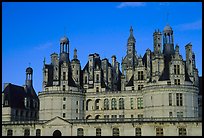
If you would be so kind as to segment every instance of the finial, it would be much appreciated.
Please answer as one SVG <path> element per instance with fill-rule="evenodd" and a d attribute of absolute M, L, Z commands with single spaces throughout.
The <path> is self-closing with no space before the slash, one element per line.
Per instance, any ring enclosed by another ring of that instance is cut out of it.
<path fill-rule="evenodd" d="M 166 18 L 167 26 L 168 24 L 169 12 L 167 12 L 167 20 Z"/>
<path fill-rule="evenodd" d="M 75 47 L 74 52 L 74 59 L 77 59 L 77 49 Z"/>
<path fill-rule="evenodd" d="M 66 27 L 64 27 L 64 36 L 66 36 Z"/>
<path fill-rule="evenodd" d="M 45 56 L 43 62 L 44 64 L 45 66 Z"/>
<path fill-rule="evenodd" d="M 132 35 L 133 30 L 132 25 L 130 28 L 130 32 Z"/>

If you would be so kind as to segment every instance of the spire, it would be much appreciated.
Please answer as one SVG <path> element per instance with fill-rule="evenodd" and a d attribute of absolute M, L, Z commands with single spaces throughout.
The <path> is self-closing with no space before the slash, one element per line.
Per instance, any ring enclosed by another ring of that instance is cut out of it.
<path fill-rule="evenodd" d="M 72 58 L 77 59 L 77 49 L 75 47 L 74 52 L 74 57 Z"/>
<path fill-rule="evenodd" d="M 133 35 L 133 29 L 131 25 L 130 30 L 130 35 L 128 39 L 128 43 L 135 43 L 135 39 Z"/>

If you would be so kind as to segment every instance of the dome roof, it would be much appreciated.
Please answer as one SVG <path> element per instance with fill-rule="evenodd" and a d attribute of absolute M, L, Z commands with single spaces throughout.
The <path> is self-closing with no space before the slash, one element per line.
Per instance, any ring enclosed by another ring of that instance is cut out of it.
<path fill-rule="evenodd" d="M 30 67 L 29 66 L 26 70 L 26 73 L 31 74 L 33 73 L 33 69 Z"/>
<path fill-rule="evenodd" d="M 172 28 L 168 25 L 166 25 L 164 29 L 164 31 L 172 31 Z"/>
<path fill-rule="evenodd" d="M 69 41 L 69 39 L 65 36 L 60 39 L 60 43 L 68 43 Z"/>

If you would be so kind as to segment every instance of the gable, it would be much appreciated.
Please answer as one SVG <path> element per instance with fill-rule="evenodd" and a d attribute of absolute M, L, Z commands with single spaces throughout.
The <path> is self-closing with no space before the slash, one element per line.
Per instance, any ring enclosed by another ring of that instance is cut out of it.
<path fill-rule="evenodd" d="M 68 120 L 62 119 L 63 118 L 56 116 L 58 117 L 53 118 L 50 120 L 44 123 L 46 124 L 43 125 L 52 126 L 58 126 L 67 125 L 71 125 L 70 122 L 66 121 Z"/>

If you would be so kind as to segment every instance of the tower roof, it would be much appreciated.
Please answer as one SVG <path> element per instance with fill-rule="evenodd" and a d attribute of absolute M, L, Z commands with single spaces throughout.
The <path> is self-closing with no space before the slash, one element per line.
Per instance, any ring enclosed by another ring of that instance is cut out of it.
<path fill-rule="evenodd" d="M 135 39 L 133 35 L 133 29 L 131 25 L 130 30 L 130 35 L 128 39 L 128 42 L 135 42 Z"/>
<path fill-rule="evenodd" d="M 69 39 L 65 36 L 60 39 L 60 43 L 68 43 L 69 41 Z"/>
<path fill-rule="evenodd" d="M 28 74 L 32 74 L 33 73 L 33 69 L 30 67 L 29 66 L 26 70 L 27 75 Z"/>
<path fill-rule="evenodd" d="M 172 31 L 172 27 L 167 24 L 164 28 L 164 32 L 168 31 Z"/>

